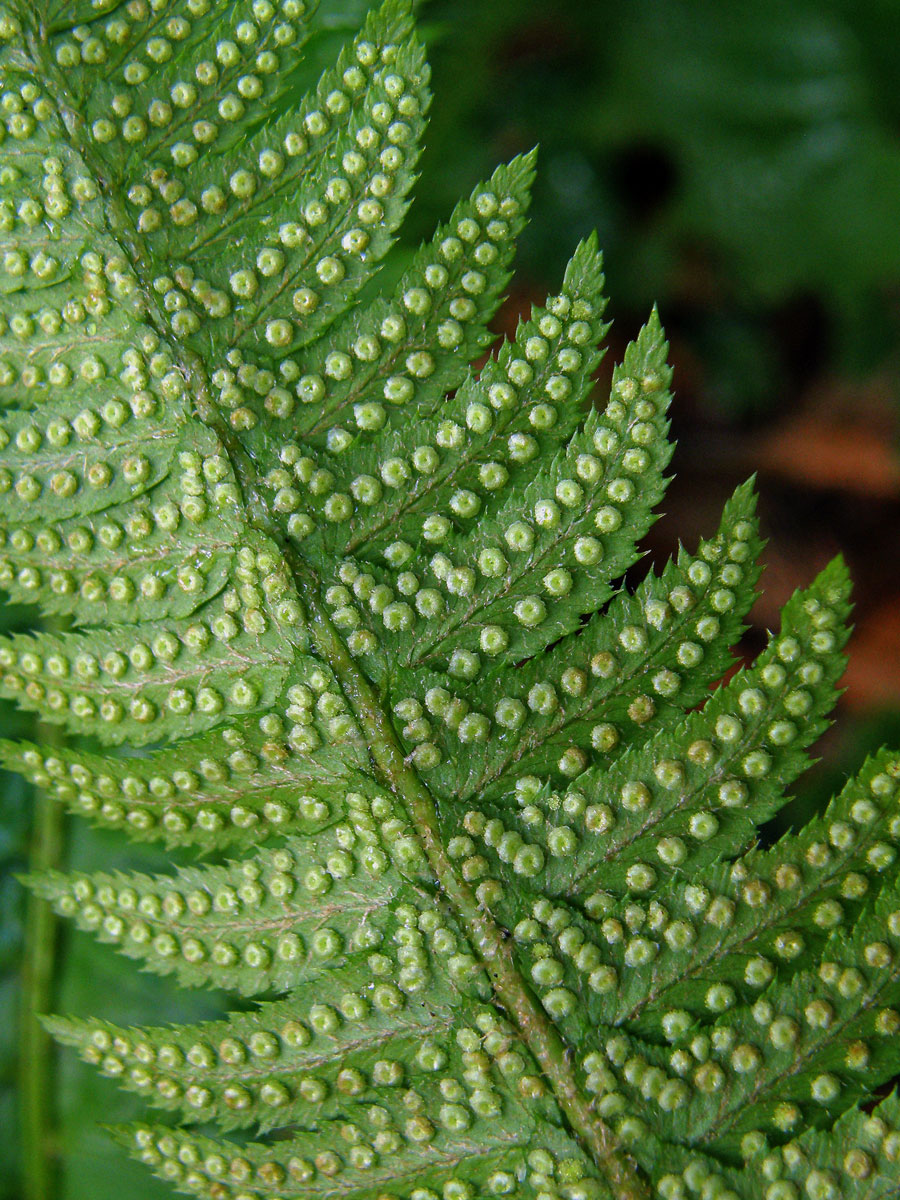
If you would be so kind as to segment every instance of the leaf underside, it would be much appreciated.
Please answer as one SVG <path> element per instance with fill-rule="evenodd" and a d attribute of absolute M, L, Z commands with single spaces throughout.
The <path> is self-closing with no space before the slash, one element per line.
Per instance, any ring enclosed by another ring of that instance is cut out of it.
<path fill-rule="evenodd" d="M 476 1200 L 481 1197 L 867 1200 L 900 1195 L 900 1102 L 880 1090 L 900 1067 L 900 892 L 896 872 L 900 754 L 878 753 L 810 825 L 760 849 L 756 831 L 782 807 L 835 703 L 849 616 L 847 572 L 838 560 L 788 603 L 765 651 L 731 676 L 732 652 L 756 592 L 760 544 L 750 483 L 737 489 L 712 535 L 627 591 L 621 584 L 664 492 L 669 459 L 667 346 L 655 311 L 615 369 L 607 402 L 590 403 L 606 330 L 600 253 L 593 238 L 576 248 L 559 289 L 498 347 L 490 331 L 528 204 L 534 156 L 516 157 L 462 201 L 389 290 L 372 283 L 404 216 L 429 102 L 427 68 L 407 4 L 387 0 L 304 98 L 291 81 L 323 18 L 304 0 L 41 0 L 0 4 L 0 444 L 0 581 L 11 598 L 53 618 L 53 630 L 0 637 L 0 694 L 75 736 L 60 744 L 0 743 L 2 763 L 52 794 L 72 813 L 180 853 L 169 875 L 35 873 L 30 885 L 78 928 L 186 987 L 223 987 L 255 1000 L 252 1008 L 206 1024 L 130 1030 L 80 1016 L 47 1018 L 54 1036 L 170 1118 L 113 1131 L 128 1151 L 181 1191 L 203 1197 Z"/>

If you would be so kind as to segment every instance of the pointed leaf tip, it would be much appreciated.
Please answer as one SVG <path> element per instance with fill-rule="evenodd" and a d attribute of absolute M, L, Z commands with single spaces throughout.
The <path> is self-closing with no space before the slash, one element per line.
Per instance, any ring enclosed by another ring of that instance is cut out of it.
<path fill-rule="evenodd" d="M 838 552 L 829 562 L 816 577 L 811 586 L 816 589 L 822 588 L 826 590 L 826 598 L 829 603 L 838 603 L 842 601 L 849 605 L 852 588 L 852 580 L 847 562 L 842 552 Z"/>
<path fill-rule="evenodd" d="M 579 242 L 566 267 L 563 285 L 566 291 L 573 293 L 587 291 L 600 294 L 600 302 L 605 307 L 606 297 L 602 295 L 605 283 L 605 277 L 603 269 L 603 256 L 595 231 Z"/>
<path fill-rule="evenodd" d="M 44 1030 L 54 1041 L 67 1045 L 74 1045 L 77 1041 L 76 1024 L 69 1019 L 55 1014 L 37 1014 L 37 1019 Z"/>
<path fill-rule="evenodd" d="M 595 229 L 579 242 L 573 258 L 584 258 L 586 262 L 591 264 L 594 270 L 602 272 L 604 259 L 603 252 L 600 246 L 598 233 Z"/>
<path fill-rule="evenodd" d="M 380 6 L 373 9 L 368 13 L 364 29 L 365 34 L 370 37 L 375 33 L 397 38 L 407 38 L 414 32 L 415 18 L 410 0 L 385 0 Z"/>
<path fill-rule="evenodd" d="M 735 488 L 731 496 L 725 503 L 729 506 L 737 506 L 741 508 L 747 518 L 755 518 L 758 501 L 757 473 L 755 472 Z"/>
<path fill-rule="evenodd" d="M 514 156 L 506 166 L 511 178 L 515 183 L 525 194 L 523 198 L 525 205 L 530 204 L 531 199 L 530 192 L 536 177 L 537 162 L 539 150 L 538 146 L 534 146 L 532 149 Z"/>

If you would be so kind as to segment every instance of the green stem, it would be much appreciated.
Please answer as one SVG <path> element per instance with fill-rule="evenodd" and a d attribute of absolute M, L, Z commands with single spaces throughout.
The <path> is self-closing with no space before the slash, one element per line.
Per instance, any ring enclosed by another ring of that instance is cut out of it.
<path fill-rule="evenodd" d="M 30 892 L 26 910 L 25 949 L 22 971 L 22 999 L 19 1074 L 24 1200 L 51 1200 L 55 1193 L 55 1162 L 52 1060 L 51 1042 L 40 1022 L 40 1016 L 50 1011 L 53 991 L 57 921 L 51 905 Z M 30 872 L 40 872 L 59 866 L 63 839 L 63 813 L 60 805 L 45 793 L 37 791 L 30 854 Z"/>
<path fill-rule="evenodd" d="M 496 998 L 513 1021 L 544 1074 L 574 1134 L 602 1170 L 616 1200 L 646 1200 L 648 1192 L 636 1166 L 605 1122 L 597 1115 L 576 1081 L 567 1047 L 522 978 L 514 962 L 508 938 L 457 871 L 443 846 L 435 801 L 405 757 L 390 722 L 368 679 L 359 669 L 317 598 L 318 590 L 307 565 L 289 544 L 284 549 L 309 612 L 310 626 L 317 651 L 333 670 L 365 734 L 376 776 L 404 806 L 418 834 L 437 883 L 461 921 L 491 981 Z"/>

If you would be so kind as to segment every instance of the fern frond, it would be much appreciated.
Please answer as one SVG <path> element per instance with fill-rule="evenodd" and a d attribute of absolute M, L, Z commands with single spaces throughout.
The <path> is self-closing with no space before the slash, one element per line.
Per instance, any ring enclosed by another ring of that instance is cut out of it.
<path fill-rule="evenodd" d="M 402 878 L 391 867 L 365 797 L 349 794 L 357 806 L 349 811 L 349 820 L 305 840 L 289 839 L 278 850 L 263 852 L 226 867 L 186 867 L 173 876 L 152 877 L 139 874 L 45 875 L 34 881 L 34 889 L 66 917 L 159 974 L 175 973 L 183 985 L 222 987 L 249 994 L 285 989 L 376 946 L 393 931 L 381 928 L 402 891 Z M 399 841 L 404 823 L 397 818 L 394 831 Z M 409 869 L 416 865 L 411 852 L 404 865 Z M 417 972 L 400 970 L 401 980 Z"/>
<path fill-rule="evenodd" d="M 604 611 L 509 677 L 510 692 L 494 704 L 495 721 L 518 737 L 491 741 L 483 748 L 484 765 L 475 746 L 468 760 L 482 771 L 472 783 L 457 783 L 460 799 L 477 794 L 500 804 L 507 797 L 526 807 L 545 783 L 561 786 L 591 761 L 607 766 L 700 703 L 733 663 L 730 649 L 744 629 L 742 623 L 754 599 L 761 545 L 755 522 L 755 493 L 744 483 L 726 504 L 718 536 L 701 543 L 695 556 L 682 549 L 675 561 L 668 562 L 659 576 L 652 573 L 633 592 L 619 591 Z M 722 568 L 735 601 L 723 612 L 713 599 L 722 580 L 708 565 L 718 560 L 724 548 L 729 561 Z M 460 694 L 473 699 L 478 686 Z"/>
<path fill-rule="evenodd" d="M 0 742 L 0 762 L 56 796 L 74 813 L 107 828 L 123 829 L 138 841 L 163 838 L 168 846 L 222 847 L 233 842 L 260 841 L 277 832 L 312 833 L 328 826 L 344 814 L 348 788 L 377 795 L 360 751 L 355 757 L 346 742 L 339 749 L 322 743 L 310 753 L 301 753 L 286 743 L 287 726 L 284 718 L 270 713 L 267 718 L 236 720 L 224 730 L 181 741 L 176 749 L 152 751 L 140 757 L 112 758 L 66 747 L 45 748 L 24 742 Z M 295 702 L 291 706 L 305 723 L 290 738 L 295 744 L 302 738 L 306 746 L 326 733 L 308 705 Z M 295 685 L 296 702 L 306 699 L 305 685 Z"/>
<path fill-rule="evenodd" d="M 771 850 L 752 850 L 732 863 L 715 863 L 689 881 L 675 879 L 657 895 L 660 903 L 674 919 L 669 936 L 661 943 L 644 994 L 627 1016 L 641 1020 L 639 1028 L 660 1030 L 659 1017 L 653 1018 L 651 1006 L 663 1014 L 669 1007 L 702 1013 L 707 989 L 716 982 L 759 989 L 771 983 L 773 959 L 784 968 L 810 950 L 820 951 L 824 938 L 876 898 L 894 862 L 900 837 L 893 778 L 897 770 L 897 756 L 885 751 L 874 757 L 832 802 L 824 815 L 796 834 L 785 835 Z"/>
<path fill-rule="evenodd" d="M 219 13 L 209 0 L 18 0 L 0 7 L 0 402 L 0 584 L 57 624 L 0 639 L 0 694 L 77 737 L 69 744 L 0 743 L 1 761 L 95 824 L 208 857 L 149 869 L 33 872 L 29 884 L 80 930 L 183 986 L 224 988 L 253 999 L 220 1021 L 133 1029 L 79 1014 L 46 1019 L 55 1037 L 168 1117 L 114 1131 L 128 1151 L 181 1191 L 214 1200 L 341 1196 L 358 1200 L 646 1200 L 872 1200 L 897 1194 L 900 1113 L 895 1096 L 868 1104 L 900 1068 L 899 755 L 879 752 L 813 822 L 760 849 L 757 832 L 783 805 L 836 701 L 849 615 L 849 583 L 840 559 L 792 599 L 760 657 L 725 680 L 756 589 L 760 548 L 752 483 L 735 491 L 716 533 L 628 590 L 622 582 L 664 492 L 669 461 L 667 343 L 655 310 L 616 368 L 605 406 L 590 405 L 606 327 L 601 258 L 594 237 L 576 247 L 559 289 L 478 367 L 527 210 L 535 156 L 514 158 L 461 202 L 392 287 L 378 294 L 377 273 L 405 213 L 428 106 L 428 73 L 408 3 L 385 0 L 307 96 L 297 96 L 298 59 L 321 19 L 304 0 L 241 0 Z"/>
<path fill-rule="evenodd" d="M 207 480 L 170 462 L 166 477 L 150 490 L 143 505 L 128 499 L 91 514 L 52 519 L 36 528 L 30 523 L 4 528 L 0 567 L 0 579 L 11 597 L 21 603 L 40 603 L 45 612 L 71 616 L 80 624 L 96 624 L 113 619 L 126 623 L 187 616 L 225 588 L 232 568 L 234 542 L 242 526 L 230 510 L 210 503 L 212 490 Z M 215 443 L 198 430 L 180 440 L 178 453 L 190 461 L 215 457 Z M 177 531 L 177 550 L 171 542 Z"/>

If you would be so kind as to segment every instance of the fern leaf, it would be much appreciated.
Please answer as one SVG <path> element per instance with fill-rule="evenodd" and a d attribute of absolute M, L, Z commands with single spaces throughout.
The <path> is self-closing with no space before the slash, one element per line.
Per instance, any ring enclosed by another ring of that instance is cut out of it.
<path fill-rule="evenodd" d="M 178 732 L 195 732 L 219 723 L 224 712 L 240 713 L 271 705 L 279 695 L 291 658 L 284 632 L 271 619 L 272 614 L 254 606 L 241 610 L 240 599 L 234 607 L 218 597 L 200 620 L 174 620 L 52 636 L 45 633 L 7 637 L 0 642 L 0 661 L 4 668 L 0 693 L 48 720 L 62 722 L 75 732 L 94 732 L 105 741 L 145 744 Z M 265 559 L 265 550 L 254 558 Z"/>
<path fill-rule="evenodd" d="M 161 269 L 152 285 L 163 294 L 173 334 L 193 347 L 205 346 L 212 330 L 221 352 L 276 346 L 280 357 L 313 338 L 336 315 L 338 304 L 347 305 L 390 244 L 390 230 L 402 217 L 425 106 L 421 53 L 412 39 L 408 9 L 392 1 L 371 14 L 356 43 L 322 80 L 316 93 L 270 126 L 266 120 L 288 85 L 284 65 L 303 46 L 314 5 L 299 4 L 292 20 L 256 25 L 252 2 L 234 5 L 224 26 L 201 21 L 210 9 L 195 14 L 175 13 L 159 26 L 147 9 L 147 23 L 120 21 L 87 59 L 74 40 L 57 43 L 56 62 L 72 71 L 67 78 L 109 182 L 127 200 L 149 270 Z M 420 89 L 406 96 L 400 121 L 385 117 L 410 74 L 419 80 Z M 395 73 L 373 81 L 371 67 L 388 46 Z M 381 202 L 364 199 L 376 173 L 380 178 Z M 228 243 L 241 246 L 240 261 L 223 258 L 222 247 Z M 332 304 L 318 308 L 318 288 L 327 283 Z"/>
<path fill-rule="evenodd" d="M 761 548 L 754 520 L 755 495 L 749 486 L 742 485 L 725 507 L 720 532 L 691 555 L 684 551 L 657 576 L 651 573 L 633 593 L 619 591 L 603 614 L 598 614 L 543 655 L 523 665 L 508 682 L 510 692 L 494 703 L 496 723 L 518 736 L 473 746 L 466 765 L 472 774 L 465 781 L 457 775 L 449 788 L 462 799 L 476 794 L 497 803 L 510 796 L 525 809 L 544 783 L 561 786 L 589 762 L 612 763 L 624 750 L 635 747 L 706 698 L 709 687 L 725 673 L 733 661 L 729 649 L 743 631 L 742 621 L 753 601 L 758 574 L 755 562 Z M 712 598 L 721 580 L 707 565 L 727 545 L 727 558 L 740 563 L 740 578 L 727 574 L 735 603 L 723 613 L 713 607 Z M 477 688 L 454 680 L 454 693 L 470 704 L 477 694 Z"/>
<path fill-rule="evenodd" d="M 795 835 L 787 835 L 769 851 L 753 850 L 732 864 L 715 864 L 689 882 L 674 880 L 658 898 L 675 920 L 673 934 L 662 943 L 653 967 L 654 981 L 628 1016 L 638 1019 L 652 1000 L 659 1013 L 668 1007 L 702 1009 L 705 993 L 715 981 L 760 988 L 772 981 L 771 958 L 789 963 L 823 938 L 877 895 L 895 859 L 900 832 L 893 803 L 897 757 L 886 751 L 874 757 L 832 802 L 824 816 Z M 691 938 L 688 926 L 678 924 L 686 921 L 697 935 L 690 945 L 678 944 Z"/>
<path fill-rule="evenodd" d="M 582 783 L 589 796 L 606 797 L 612 810 L 610 837 L 596 839 L 585 856 L 557 885 L 583 896 L 599 878 L 612 892 L 639 892 L 627 879 L 633 865 L 645 857 L 654 859 L 653 873 L 663 875 L 677 867 L 685 872 L 717 859 L 726 845 L 732 853 L 745 847 L 747 838 L 779 807 L 783 791 L 807 765 L 801 748 L 824 731 L 824 718 L 836 701 L 835 683 L 844 666 L 839 652 L 846 638 L 846 573 L 838 560 L 805 592 L 796 594 L 782 612 L 782 630 L 750 669 L 742 670 L 712 696 L 701 713 L 689 715 L 676 732 L 664 731 L 636 752 L 625 755 L 601 777 L 589 773 Z M 650 844 L 655 838 L 676 838 L 672 844 Z"/>
<path fill-rule="evenodd" d="M 398 536 L 439 546 L 448 539 L 451 521 L 441 513 L 449 509 L 465 529 L 482 507 L 472 489 L 487 494 L 504 485 L 515 468 L 514 449 L 525 437 L 536 444 L 532 435 L 544 417 L 546 388 L 553 377 L 559 389 L 572 389 L 572 379 L 550 375 L 551 361 L 517 394 L 506 378 L 514 361 L 527 363 L 525 347 L 540 339 L 540 325 L 561 330 L 560 323 L 546 313 L 519 327 L 514 343 L 503 346 L 498 356 L 475 377 L 468 375 L 453 400 L 441 405 L 436 415 L 379 438 L 377 452 L 367 445 L 362 456 L 355 446 L 343 456 L 341 476 L 351 494 L 359 500 L 364 478 L 374 481 L 374 492 L 351 522 L 349 533 L 336 522 L 336 536 L 343 536 L 345 550 L 368 556 Z M 570 432 L 587 389 L 588 375 L 598 361 L 594 354 L 585 360 L 580 353 L 570 356 L 576 384 L 567 399 L 568 420 L 559 420 L 556 413 L 541 442 L 551 448 Z M 597 256 L 577 253 L 565 276 L 575 295 L 583 290 L 596 298 L 601 281 Z M 391 485 L 390 462 L 402 476 L 404 463 L 411 487 Z M 486 207 L 486 194 L 500 207 L 493 191 L 476 195 L 476 206 Z M 451 342 L 462 336 L 453 329 Z M 457 220 L 457 229 L 471 217 Z M 473 262 L 480 264 L 477 248 Z"/>
<path fill-rule="evenodd" d="M 379 1102 L 396 1118 L 404 1116 L 402 1085 L 426 1087 L 432 1104 L 441 1105 L 440 1078 L 428 1064 L 460 1058 L 451 1030 L 451 1011 L 409 1003 L 398 1013 L 397 991 L 387 980 L 365 1005 L 352 989 L 359 984 L 359 972 L 343 968 L 317 983 L 314 1003 L 306 995 L 263 1005 L 256 1013 L 179 1029 L 122 1029 L 99 1023 L 52 1019 L 47 1023 L 59 1040 L 78 1049 L 83 1058 L 163 1108 L 236 1128 L 255 1122 L 253 1101 L 261 1098 L 270 1110 L 269 1121 L 275 1126 L 318 1119 L 333 1120 L 343 1105 Z"/>
<path fill-rule="evenodd" d="M 457 206 L 450 220 L 418 254 L 389 299 L 376 299 L 368 308 L 339 322 L 327 346 L 312 350 L 294 390 L 302 405 L 295 412 L 293 399 L 279 413 L 279 429 L 302 436 L 303 445 L 289 437 L 280 445 L 277 464 L 265 479 L 275 491 L 274 503 L 288 514 L 292 535 L 305 542 L 305 554 L 332 567 L 332 558 L 375 541 L 392 562 L 405 552 L 397 547 L 395 522 L 405 511 L 409 479 L 418 479 L 423 492 L 446 451 L 454 449 L 463 427 L 449 419 L 440 403 L 447 392 L 463 383 L 469 361 L 491 340 L 484 327 L 495 311 L 506 282 L 515 236 L 522 229 L 533 172 L 532 155 L 516 159 L 474 190 L 470 200 Z M 324 560 L 315 553 L 319 539 L 329 548 Z M 415 446 L 408 445 L 411 423 L 417 432 Z M 435 357 L 434 343 L 453 353 Z M 402 512 L 392 509 L 392 495 L 404 505 Z M 479 241 L 484 223 L 486 240 Z"/>
<path fill-rule="evenodd" d="M 65 802 L 69 810 L 106 828 L 124 829 L 132 838 L 146 841 L 162 837 L 168 846 L 223 847 L 226 843 L 257 841 L 277 832 L 312 833 L 324 828 L 344 814 L 348 788 L 378 793 L 363 768 L 363 755 L 354 756 L 345 743 L 339 749 L 322 743 L 327 734 L 306 704 L 292 703 L 296 716 L 304 720 L 290 732 L 283 718 L 272 714 L 258 720 L 237 720 L 224 730 L 180 741 L 177 750 L 152 751 L 141 757 L 111 758 L 67 747 L 47 749 L 26 742 L 0 742 L 0 761 Z M 308 754 L 295 749 L 301 736 L 307 749 L 315 738 L 321 743 Z M 306 685 L 293 685 L 297 701 L 306 699 Z"/>
<path fill-rule="evenodd" d="M 137 505 L 130 499 L 90 515 L 50 520 L 36 527 L 3 521 L 0 577 L 10 596 L 21 603 L 40 603 L 45 612 L 71 616 L 80 624 L 96 624 L 113 619 L 124 623 L 187 616 L 225 588 L 232 568 L 234 541 L 242 525 L 228 509 L 211 504 L 213 488 L 194 472 L 179 472 L 177 466 L 147 495 L 145 504 Z M 182 454 L 214 459 L 214 445 L 202 437 L 180 443 Z M 177 550 L 170 540 L 178 530 Z"/>
<path fill-rule="evenodd" d="M 892 1094 L 875 1107 L 871 1114 L 855 1109 L 848 1110 L 835 1122 L 829 1136 L 812 1129 L 782 1146 L 770 1150 L 757 1138 L 748 1138 L 745 1155 L 749 1170 L 721 1169 L 716 1161 L 700 1154 L 678 1155 L 679 1176 L 671 1173 L 671 1161 L 667 1173 L 660 1172 L 659 1191 L 670 1200 L 682 1200 L 706 1187 L 731 1189 L 744 1200 L 765 1196 L 775 1188 L 775 1195 L 793 1195 L 802 1189 L 819 1200 L 834 1195 L 844 1195 L 853 1200 L 873 1200 L 897 1196 L 898 1128 L 900 1124 L 900 1107 L 897 1095 Z"/>
<path fill-rule="evenodd" d="M 666 339 L 655 310 L 615 370 L 605 406 L 590 404 L 606 326 L 601 256 L 592 237 L 576 248 L 559 289 L 479 366 L 528 206 L 535 156 L 515 157 L 459 204 L 389 290 L 375 276 L 405 213 L 429 102 L 428 73 L 408 3 L 385 0 L 306 96 L 297 96 L 300 56 L 322 18 L 303 0 L 241 0 L 220 13 L 208 0 L 17 0 L 0 7 L 0 266 L 0 585 L 35 612 L 34 631 L 0 638 L 0 693 L 77 737 L 69 743 L 2 742 L 0 759 L 84 819 L 178 851 L 169 868 L 32 872 L 29 885 L 75 926 L 153 973 L 250 997 L 221 1021 L 130 1029 L 80 1013 L 46 1019 L 53 1036 L 167 1116 L 113 1131 L 126 1150 L 185 1193 L 216 1200 L 341 1196 L 361 1200 L 649 1200 L 854 1200 L 897 1196 L 900 1112 L 895 1095 L 869 1105 L 899 1069 L 898 755 L 880 751 L 812 823 L 760 849 L 757 832 L 783 805 L 836 701 L 849 613 L 849 582 L 840 559 L 791 600 L 761 656 L 725 680 L 759 577 L 753 485 L 738 488 L 713 536 L 630 589 L 622 584 L 667 484 L 669 379 Z"/>
<path fill-rule="evenodd" d="M 749 1062 L 759 1054 L 756 1044 L 763 1032 L 775 1053 L 745 1082 L 735 1077 L 728 1094 L 722 1096 L 718 1115 L 692 1126 L 692 1136 L 726 1152 L 739 1144 L 739 1137 L 763 1124 L 790 1127 L 791 1105 L 816 1104 L 825 1120 L 851 1103 L 864 1103 L 873 1087 L 895 1074 L 900 1064 L 891 1014 L 900 994 L 900 968 L 891 946 L 881 938 L 900 922 L 896 887 L 879 897 L 870 914 L 847 933 L 837 930 L 824 946 L 818 970 L 798 972 L 788 988 L 766 989 L 753 1006 L 722 1016 L 712 1033 L 713 1043 L 733 1039 L 731 1054 Z M 737 1046 L 752 1046 L 754 1050 L 737 1053 Z"/>
<path fill-rule="evenodd" d="M 290 838 L 283 847 L 225 867 L 185 868 L 174 876 L 152 877 L 138 874 L 41 876 L 33 886 L 61 913 L 159 974 L 175 973 L 186 986 L 215 986 L 250 994 L 295 986 L 381 943 L 394 931 L 381 928 L 402 892 L 396 871 L 388 875 L 390 861 L 373 827 L 371 809 L 360 795 L 349 821 L 302 842 Z M 398 819 L 396 832 L 399 836 L 404 826 Z"/>
<path fill-rule="evenodd" d="M 236 1157 L 216 1140 L 164 1127 L 138 1126 L 121 1131 L 120 1141 L 161 1177 L 210 1200 L 221 1193 L 223 1176 L 240 1185 L 251 1180 L 256 1196 L 290 1198 L 343 1196 L 356 1200 L 375 1194 L 372 1188 L 394 1187 L 438 1195 L 449 1188 L 451 1194 L 465 1174 L 475 1194 L 508 1193 L 517 1186 L 523 1160 L 535 1163 L 526 1176 L 532 1194 L 554 1182 L 554 1163 L 564 1163 L 565 1186 L 587 1196 L 601 1195 L 599 1181 L 588 1174 L 565 1135 L 550 1125 L 537 1135 L 527 1126 L 512 1130 L 496 1129 L 475 1141 L 464 1135 L 445 1136 L 445 1145 L 435 1151 L 428 1144 L 433 1127 L 426 1117 L 414 1115 L 403 1121 L 404 1144 L 397 1145 L 400 1134 L 389 1134 L 379 1143 L 390 1147 L 384 1160 L 366 1144 L 352 1145 L 356 1126 L 350 1130 L 350 1144 L 343 1153 L 322 1149 L 322 1137 L 306 1134 L 273 1146 L 250 1143 Z M 326 1141 L 334 1145 L 348 1127 L 343 1123 L 339 1129 L 325 1124 Z"/>

